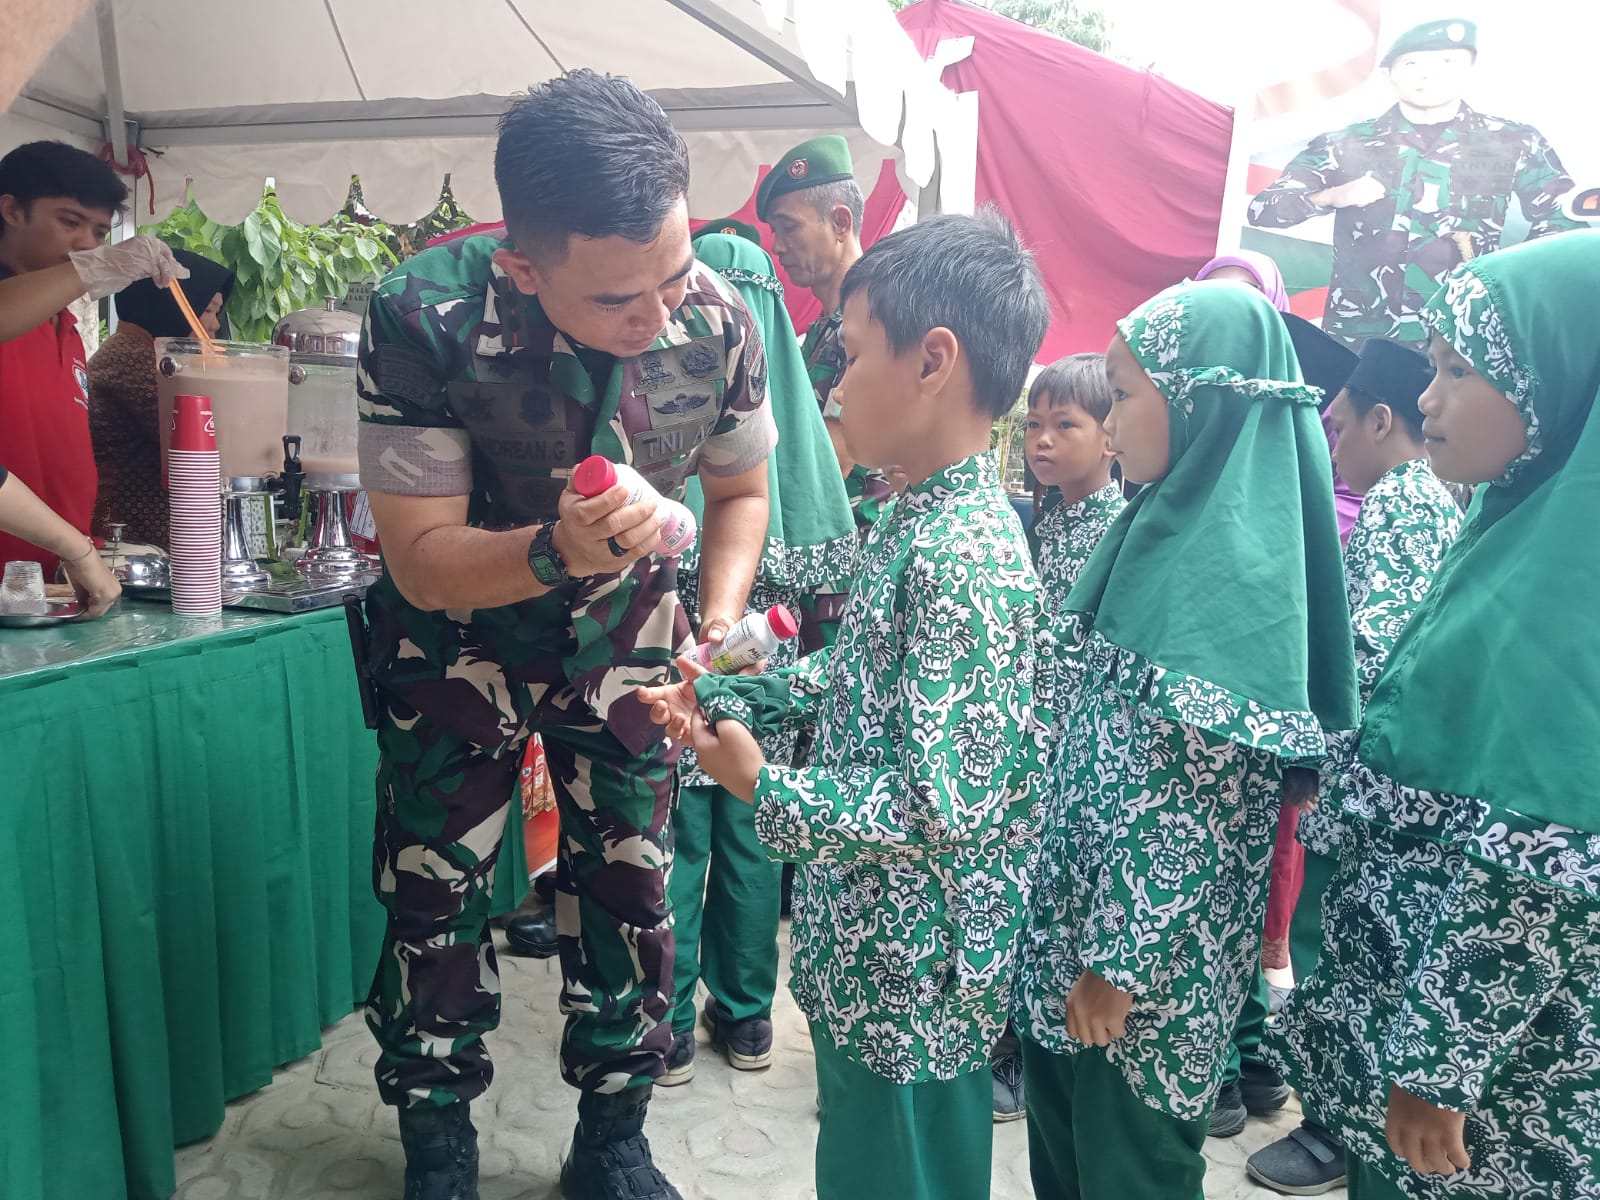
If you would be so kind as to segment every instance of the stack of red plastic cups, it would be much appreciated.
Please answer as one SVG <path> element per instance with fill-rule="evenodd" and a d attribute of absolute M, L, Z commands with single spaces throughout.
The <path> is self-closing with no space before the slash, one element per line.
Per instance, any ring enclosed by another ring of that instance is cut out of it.
<path fill-rule="evenodd" d="M 219 458 L 211 399 L 205 396 L 179 395 L 174 398 L 168 469 L 170 520 L 171 595 L 173 612 L 184 616 L 212 616 L 221 612 L 222 509 Z"/>

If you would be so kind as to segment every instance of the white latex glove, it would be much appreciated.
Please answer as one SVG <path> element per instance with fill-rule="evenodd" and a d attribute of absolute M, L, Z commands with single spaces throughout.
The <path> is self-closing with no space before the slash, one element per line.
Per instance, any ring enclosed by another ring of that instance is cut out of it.
<path fill-rule="evenodd" d="M 91 300 L 96 300 L 118 292 L 136 280 L 149 279 L 163 287 L 173 280 L 188 279 L 190 272 L 178 262 L 168 246 L 153 235 L 137 235 L 119 243 L 102 245 L 90 250 L 71 253 L 69 257 Z"/>

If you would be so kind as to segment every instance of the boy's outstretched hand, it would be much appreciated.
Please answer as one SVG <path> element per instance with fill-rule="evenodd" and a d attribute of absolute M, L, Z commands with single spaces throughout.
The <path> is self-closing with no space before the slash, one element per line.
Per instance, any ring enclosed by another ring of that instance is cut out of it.
<path fill-rule="evenodd" d="M 1465 1114 L 1437 1106 L 1393 1084 L 1388 1095 L 1386 1135 L 1390 1148 L 1419 1174 L 1450 1175 L 1470 1167 L 1471 1159 L 1464 1140 Z"/>
<path fill-rule="evenodd" d="M 766 765 L 764 754 L 754 736 L 744 725 L 732 720 L 719 720 L 713 729 L 702 715 L 696 715 L 691 724 L 691 739 L 700 767 L 730 793 L 745 802 L 753 804 L 755 789 L 760 770 Z"/>
<path fill-rule="evenodd" d="M 1067 1000 L 1067 1031 L 1070 1037 L 1084 1044 L 1105 1047 L 1126 1033 L 1126 1018 L 1133 1002 L 1133 995 L 1115 987 L 1093 971 L 1084 970 L 1070 991 Z"/>
<path fill-rule="evenodd" d="M 685 656 L 678 656 L 676 664 L 683 681 L 654 687 L 637 687 L 636 696 L 640 702 L 650 706 L 650 715 L 653 722 L 666 727 L 667 737 L 683 742 L 689 739 L 692 721 L 700 712 L 693 685 L 694 680 L 706 673 L 697 663 Z"/>

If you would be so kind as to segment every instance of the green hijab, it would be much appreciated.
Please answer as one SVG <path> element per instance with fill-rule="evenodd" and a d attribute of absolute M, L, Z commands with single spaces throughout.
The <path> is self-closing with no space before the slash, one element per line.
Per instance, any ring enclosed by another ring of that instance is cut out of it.
<path fill-rule="evenodd" d="M 1358 714 L 1353 651 L 1329 456 L 1318 412 L 1319 391 L 1302 383 L 1292 342 L 1275 308 L 1253 289 L 1203 282 L 1178 285 L 1148 301 L 1117 325 L 1134 356 L 1169 402 L 1171 466 L 1165 476 L 1141 489 L 1103 538 L 1068 598 L 1067 608 L 1085 615 L 1085 662 L 1141 707 L 1286 758 L 1319 758 L 1325 753 L 1325 734 L 1354 727 Z"/>
<path fill-rule="evenodd" d="M 1374 689 L 1363 727 L 1358 756 L 1379 780 L 1359 771 L 1352 809 L 1406 830 L 1468 843 L 1476 853 L 1600 895 L 1600 837 L 1571 838 L 1548 828 L 1552 824 L 1600 836 L 1600 553 L 1595 537 L 1600 508 L 1600 353 L 1594 305 L 1600 290 L 1600 230 L 1546 237 L 1474 260 L 1456 269 L 1426 306 L 1422 319 L 1518 408 L 1528 432 L 1528 447 L 1500 479 L 1479 490 L 1462 531 Z"/>
<path fill-rule="evenodd" d="M 756 578 L 770 585 L 805 592 L 835 586 L 853 575 L 857 541 L 853 517 L 835 454 L 817 405 L 771 257 L 759 246 L 741 237 L 718 233 L 694 239 L 696 258 L 716 271 L 738 292 L 761 334 L 767 362 L 767 397 L 779 435 L 778 446 L 768 460 L 769 510 L 767 538 Z M 690 479 L 685 499 L 699 521 L 703 516 L 704 496 L 697 478 Z M 686 556 L 685 568 L 698 569 L 697 553 Z"/>

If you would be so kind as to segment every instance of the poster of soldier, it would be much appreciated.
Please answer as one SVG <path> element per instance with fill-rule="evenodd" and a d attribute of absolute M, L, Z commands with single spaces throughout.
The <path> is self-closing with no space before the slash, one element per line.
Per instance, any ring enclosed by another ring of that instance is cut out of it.
<path fill-rule="evenodd" d="M 1371 336 L 1421 343 L 1420 309 L 1444 275 L 1459 262 L 1532 238 L 1600 222 L 1600 136 L 1596 136 L 1591 88 L 1600 6 L 1564 2 L 1540 7 L 1539 18 L 1507 0 L 1308 0 L 1295 6 L 1296 20 L 1274 28 L 1275 48 L 1255 44 L 1257 82 L 1253 114 L 1242 113 L 1239 153 L 1248 155 L 1248 166 L 1234 172 L 1221 241 L 1270 254 L 1285 272 L 1295 310 L 1354 348 Z"/>

